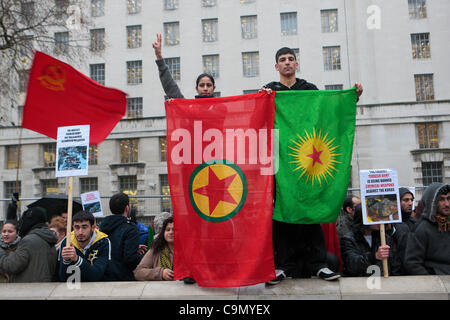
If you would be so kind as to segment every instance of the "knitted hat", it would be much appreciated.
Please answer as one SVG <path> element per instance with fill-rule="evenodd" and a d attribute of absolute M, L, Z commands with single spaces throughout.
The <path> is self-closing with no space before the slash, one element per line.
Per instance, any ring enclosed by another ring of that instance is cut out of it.
<path fill-rule="evenodd" d="M 39 224 L 45 224 L 47 220 L 46 210 L 44 208 L 38 207 L 32 207 L 25 211 L 19 221 L 19 236 L 23 237 L 34 227 Z"/>

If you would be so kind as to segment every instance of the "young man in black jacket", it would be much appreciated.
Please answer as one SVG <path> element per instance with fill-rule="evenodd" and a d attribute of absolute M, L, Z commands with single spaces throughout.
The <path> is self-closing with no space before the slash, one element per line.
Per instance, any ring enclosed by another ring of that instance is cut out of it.
<path fill-rule="evenodd" d="M 107 216 L 102 222 L 100 226 L 100 230 L 108 235 L 111 242 L 111 260 L 105 274 L 105 280 L 110 281 L 129 281 L 134 280 L 133 271 L 139 263 L 143 256 L 140 249 L 139 242 L 139 231 L 137 226 L 130 221 L 129 216 L 131 209 L 128 196 L 123 193 L 116 193 L 110 200 L 109 204 L 112 215 Z"/>
<path fill-rule="evenodd" d="M 330 270 L 327 263 L 327 253 L 325 243 L 320 224 L 303 225 L 301 224 L 290 224 L 273 220 L 273 242 L 274 258 L 277 278 L 268 282 L 268 284 L 278 284 L 283 278 L 292 277 L 309 277 L 312 275 L 317 276 L 325 280 L 334 280 L 340 277 L 340 275 Z M 296 71 L 298 67 L 298 62 L 294 51 L 286 46 L 277 51 L 275 69 L 279 72 L 280 78 L 280 82 L 274 81 L 267 84 L 262 88 L 270 94 L 273 91 L 298 90 L 319 90 L 315 85 L 302 79 L 296 78 Z M 361 95 L 363 90 L 360 84 L 356 82 L 357 92 L 357 98 Z"/>

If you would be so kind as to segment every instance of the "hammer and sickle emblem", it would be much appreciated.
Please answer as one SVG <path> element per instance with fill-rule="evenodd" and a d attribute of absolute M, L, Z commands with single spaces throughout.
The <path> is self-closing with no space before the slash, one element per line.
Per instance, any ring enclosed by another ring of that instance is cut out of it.
<path fill-rule="evenodd" d="M 64 85 L 66 81 L 66 75 L 62 68 L 60 66 L 56 65 L 48 65 L 44 68 L 43 72 L 41 76 L 37 78 L 43 86 L 47 88 L 48 89 L 56 91 L 61 91 L 65 90 Z"/>

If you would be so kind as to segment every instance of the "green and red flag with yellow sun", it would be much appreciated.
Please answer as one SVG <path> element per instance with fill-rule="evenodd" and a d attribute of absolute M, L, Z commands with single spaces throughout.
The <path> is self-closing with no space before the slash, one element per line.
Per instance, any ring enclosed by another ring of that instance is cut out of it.
<path fill-rule="evenodd" d="M 356 112 L 356 89 L 352 88 L 347 90 L 327 91 L 281 91 L 276 93 L 275 102 L 276 114 L 274 127 L 279 131 L 279 157 L 278 170 L 276 174 L 276 198 L 273 215 L 273 219 L 284 222 L 302 224 L 318 224 L 335 222 L 347 192 L 350 175 Z"/>
<path fill-rule="evenodd" d="M 176 99 L 166 103 L 167 127 L 167 159 L 170 190 L 174 219 L 174 280 L 190 277 L 196 280 L 199 286 L 212 287 L 224 287 L 245 286 L 265 282 L 275 278 L 272 247 L 273 165 L 272 149 L 274 114 L 274 94 L 257 93 L 240 96 L 196 99 Z"/>

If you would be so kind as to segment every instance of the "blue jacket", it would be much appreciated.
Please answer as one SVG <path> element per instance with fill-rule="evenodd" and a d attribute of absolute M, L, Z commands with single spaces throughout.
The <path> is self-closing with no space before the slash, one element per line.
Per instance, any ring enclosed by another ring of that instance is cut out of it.
<path fill-rule="evenodd" d="M 107 235 L 95 229 L 92 243 L 87 248 L 83 249 L 80 247 L 73 232 L 71 234 L 71 240 L 76 250 L 76 252 L 79 258 L 76 262 L 68 262 L 63 260 L 60 252 L 58 257 L 59 263 L 59 277 L 61 281 L 66 281 L 68 277 L 75 273 L 71 269 L 67 270 L 69 266 L 79 267 L 81 272 L 81 282 L 94 281 L 100 281 L 104 280 L 105 272 L 111 259 L 111 245 Z M 66 241 L 66 237 L 61 244 L 61 248 L 65 247 Z"/>
<path fill-rule="evenodd" d="M 137 226 L 129 221 L 126 217 L 115 214 L 105 217 L 100 226 L 100 230 L 108 235 L 111 242 L 111 260 L 106 271 L 105 278 L 108 281 L 129 281 L 134 280 L 133 272 L 139 263 L 143 256 L 137 253 L 139 245 L 139 231 Z"/>

